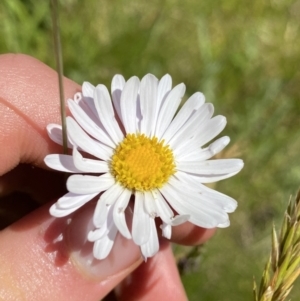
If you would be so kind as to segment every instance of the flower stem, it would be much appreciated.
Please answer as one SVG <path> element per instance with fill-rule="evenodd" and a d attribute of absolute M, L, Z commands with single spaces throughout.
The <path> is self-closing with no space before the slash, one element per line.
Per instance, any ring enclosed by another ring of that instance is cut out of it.
<path fill-rule="evenodd" d="M 62 126 L 63 148 L 63 153 L 67 155 L 67 135 L 66 118 L 66 114 L 64 98 L 63 75 L 63 62 L 61 45 L 60 34 L 60 28 L 58 12 L 58 5 L 57 0 L 51 0 L 50 2 L 51 6 L 51 10 L 53 27 L 53 32 L 55 52 L 56 63 L 58 75 L 59 87 L 60 100 L 61 120 Z"/>

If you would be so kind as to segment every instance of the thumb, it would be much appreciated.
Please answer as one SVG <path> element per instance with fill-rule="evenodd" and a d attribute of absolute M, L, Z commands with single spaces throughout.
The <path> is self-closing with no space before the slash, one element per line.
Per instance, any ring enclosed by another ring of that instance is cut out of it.
<path fill-rule="evenodd" d="M 90 221 L 94 209 L 92 204 L 68 218 L 56 219 L 49 216 L 49 205 L 40 208 L 4 230 L 0 234 L 1 247 L 0 252 L 0 299 L 7 300 L 80 300 L 95 301 L 102 298 L 136 268 L 142 261 L 139 249 L 130 241 L 119 235 L 116 239 L 110 255 L 104 260 L 99 261 L 93 258 L 92 249 L 92 244 L 86 240 L 87 233 L 92 227 Z"/>

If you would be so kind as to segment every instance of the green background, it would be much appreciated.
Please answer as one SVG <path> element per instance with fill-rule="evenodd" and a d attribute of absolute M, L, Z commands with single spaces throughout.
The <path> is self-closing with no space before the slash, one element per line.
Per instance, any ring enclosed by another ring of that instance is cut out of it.
<path fill-rule="evenodd" d="M 86 80 L 94 84 L 103 83 L 109 86 L 113 74 L 120 73 L 127 78 L 133 75 L 141 76 L 150 72 L 160 77 L 166 73 L 171 74 L 174 84 L 184 82 L 187 87 L 186 97 L 197 91 L 202 91 L 206 96 L 207 101 L 214 104 L 216 113 L 227 116 L 228 124 L 223 134 L 231 136 L 231 143 L 223 153 L 222 157 L 240 157 L 246 162 L 243 171 L 233 178 L 219 182 L 214 187 L 238 200 L 239 206 L 236 212 L 231 215 L 231 227 L 219 230 L 212 240 L 200 249 L 200 255 L 194 262 L 186 265 L 182 278 L 190 300 L 252 300 L 252 277 L 259 279 L 270 248 L 270 234 L 273 221 L 279 227 L 290 194 L 295 195 L 300 183 L 300 124 L 299 120 L 300 110 L 300 1 L 281 0 L 263 1 L 217 0 L 205 1 L 192 0 L 180 1 L 170 0 L 160 1 L 116 0 L 90 1 L 67 0 L 61 2 L 60 15 L 65 75 L 80 83 Z M 13 52 L 27 53 L 54 67 L 55 63 L 52 41 L 50 8 L 47 1 L 21 0 L 1 0 L 0 5 L 0 53 Z M 296 301 L 300 297 L 300 284 L 298 283 L 292 295 Z M 183 248 L 176 248 L 177 258 L 187 251 Z"/>

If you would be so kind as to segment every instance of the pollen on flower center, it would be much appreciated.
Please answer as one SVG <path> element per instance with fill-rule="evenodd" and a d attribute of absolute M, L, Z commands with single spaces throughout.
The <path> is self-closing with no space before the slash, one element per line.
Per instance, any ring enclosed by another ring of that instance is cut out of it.
<path fill-rule="evenodd" d="M 160 187 L 168 181 L 169 177 L 175 173 L 175 168 L 174 157 L 172 151 L 168 145 L 164 145 L 164 141 L 159 142 L 156 137 L 150 138 L 142 134 L 128 134 L 124 140 L 116 147 L 111 163 L 111 171 L 116 180 L 123 186 L 131 190 L 148 191 Z"/>

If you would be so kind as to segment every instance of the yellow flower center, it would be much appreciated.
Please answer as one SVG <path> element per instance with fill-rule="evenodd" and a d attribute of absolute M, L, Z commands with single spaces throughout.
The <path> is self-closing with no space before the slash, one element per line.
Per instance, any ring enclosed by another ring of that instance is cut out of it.
<path fill-rule="evenodd" d="M 164 141 L 158 142 L 157 137 L 150 138 L 142 134 L 128 134 L 122 142 L 116 147 L 111 163 L 111 171 L 116 180 L 123 186 L 131 190 L 148 191 L 160 187 L 168 181 L 169 177 L 175 173 L 175 168 L 174 157 L 172 151 L 168 145 L 164 145 Z"/>

